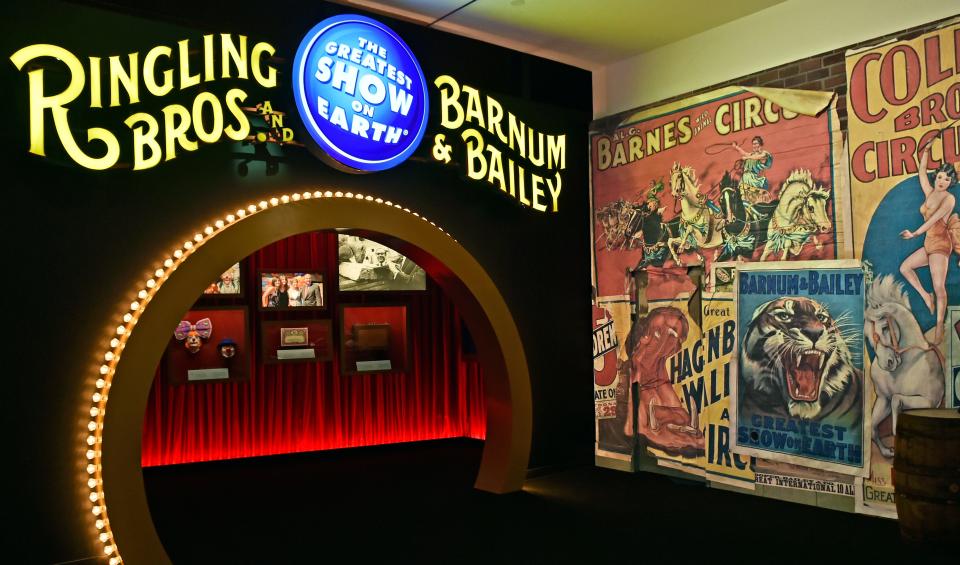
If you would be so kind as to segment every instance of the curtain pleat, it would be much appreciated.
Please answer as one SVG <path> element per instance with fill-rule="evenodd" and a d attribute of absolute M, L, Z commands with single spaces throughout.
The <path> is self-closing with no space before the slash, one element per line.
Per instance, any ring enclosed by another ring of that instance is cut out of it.
<path fill-rule="evenodd" d="M 254 361 L 250 378 L 246 381 L 193 383 L 173 386 L 166 383 L 159 368 L 154 378 L 143 426 L 142 466 L 155 466 L 454 437 L 484 438 L 486 423 L 482 373 L 476 360 L 462 358 L 460 343 L 460 319 L 454 306 L 433 283 L 424 292 L 405 294 L 400 298 L 354 294 L 337 295 L 336 233 L 317 233 L 296 235 L 263 248 L 245 261 L 246 302 L 254 319 L 264 315 L 256 309 L 259 284 L 258 271 L 312 269 L 323 272 L 328 308 L 314 317 L 332 319 L 335 335 L 339 332 L 338 302 L 378 304 L 384 300 L 406 303 L 410 329 L 411 354 L 406 372 L 341 376 L 338 368 L 339 338 L 333 335 L 334 361 L 322 363 L 259 364 L 259 324 L 251 324 L 251 346 Z M 278 319 L 296 314 L 270 313 Z"/>

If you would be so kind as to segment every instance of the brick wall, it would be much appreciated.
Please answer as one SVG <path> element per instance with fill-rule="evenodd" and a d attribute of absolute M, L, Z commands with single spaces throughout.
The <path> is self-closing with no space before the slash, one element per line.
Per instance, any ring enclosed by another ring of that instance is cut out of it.
<path fill-rule="evenodd" d="M 847 131 L 845 54 L 847 50 L 875 45 L 891 39 L 911 39 L 938 28 L 952 18 L 947 18 L 862 42 L 845 46 L 840 48 L 755 73 L 739 77 L 647 105 L 598 120 L 595 129 L 612 129 L 628 114 L 727 86 L 751 86 L 835 91 L 838 96 L 837 108 L 842 130 L 846 137 Z"/>

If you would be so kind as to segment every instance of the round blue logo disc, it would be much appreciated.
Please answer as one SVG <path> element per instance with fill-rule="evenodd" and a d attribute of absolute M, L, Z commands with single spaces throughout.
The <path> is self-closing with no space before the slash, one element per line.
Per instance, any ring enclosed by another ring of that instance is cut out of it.
<path fill-rule="evenodd" d="M 418 62 L 409 48 L 391 29 L 379 22 L 359 15 L 342 15 L 329 18 L 314 26 L 300 44 L 295 58 L 293 84 L 295 101 L 304 124 L 312 137 L 326 154 L 342 165 L 359 171 L 380 171 L 396 166 L 408 158 L 417 149 L 426 128 L 429 107 L 426 80 Z"/>

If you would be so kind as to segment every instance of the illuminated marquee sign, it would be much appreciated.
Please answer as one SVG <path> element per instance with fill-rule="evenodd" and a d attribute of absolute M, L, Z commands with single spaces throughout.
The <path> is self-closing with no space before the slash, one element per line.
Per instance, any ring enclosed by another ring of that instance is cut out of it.
<path fill-rule="evenodd" d="M 506 111 L 501 103 L 489 95 L 482 95 L 477 89 L 467 85 L 461 85 L 452 77 L 445 75 L 437 78 L 434 82 L 440 93 L 441 127 L 458 132 L 463 144 L 449 142 L 447 133 L 435 134 L 432 154 L 434 159 L 445 164 L 455 163 L 462 160 L 469 178 L 487 183 L 513 198 L 521 205 L 542 212 L 558 212 L 562 181 L 561 172 L 566 168 L 565 153 L 566 134 L 554 135 L 537 131 L 527 125 L 512 112 Z"/>
<path fill-rule="evenodd" d="M 301 42 L 294 61 L 293 86 L 296 104 L 308 132 L 333 163 L 356 171 L 380 171 L 396 166 L 408 158 L 417 148 L 426 127 L 429 106 L 426 82 L 418 62 L 408 47 L 391 29 L 372 19 L 355 15 L 331 17 L 316 25 Z"/>
<path fill-rule="evenodd" d="M 133 106 L 150 97 L 165 97 L 173 92 L 187 90 L 220 79 L 252 79 L 265 88 L 276 87 L 276 69 L 265 63 L 276 51 L 269 43 L 259 42 L 248 49 L 247 36 L 222 35 L 204 35 L 199 58 L 191 59 L 191 53 L 199 50 L 188 38 L 173 45 L 159 45 L 144 53 L 132 52 L 124 56 L 86 56 L 87 66 L 76 55 L 61 47 L 49 44 L 36 44 L 19 49 L 10 58 L 18 70 L 27 69 L 29 88 L 30 153 L 46 157 L 45 118 L 52 117 L 59 141 L 70 158 L 83 167 L 100 171 L 117 165 L 122 152 L 117 132 L 101 127 L 88 128 L 82 144 L 73 136 L 67 114 L 83 95 L 90 109 L 113 108 L 125 105 Z M 176 157 L 178 150 L 195 151 L 201 143 L 215 143 L 224 136 L 237 141 L 245 140 L 250 132 L 250 124 L 240 105 L 248 96 L 241 88 L 230 88 L 222 98 L 208 91 L 198 93 L 189 107 L 176 103 L 165 106 L 157 116 L 141 111 L 131 113 L 123 122 L 132 141 L 134 170 L 148 169 Z M 46 71 L 55 72 L 50 65 L 63 66 L 70 80 L 61 92 L 51 92 L 46 81 Z M 93 145 L 85 150 L 82 145 Z"/>

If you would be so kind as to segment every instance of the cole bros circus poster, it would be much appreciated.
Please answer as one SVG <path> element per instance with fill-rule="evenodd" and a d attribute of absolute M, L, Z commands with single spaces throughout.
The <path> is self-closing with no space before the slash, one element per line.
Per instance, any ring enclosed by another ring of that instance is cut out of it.
<path fill-rule="evenodd" d="M 705 266 L 723 260 L 766 261 L 805 259 L 831 259 L 849 256 L 849 238 L 845 237 L 849 204 L 845 185 L 838 186 L 837 173 L 843 162 L 841 139 L 832 93 L 759 88 L 755 89 L 726 88 L 630 115 L 609 131 L 595 131 L 591 137 L 592 179 L 597 290 L 599 297 L 625 294 L 625 274 L 638 268 Z"/>
<path fill-rule="evenodd" d="M 873 436 L 870 473 L 857 491 L 857 511 L 896 517 L 891 471 L 897 415 L 903 410 L 951 405 L 953 379 L 949 350 L 952 328 L 947 326 L 951 310 L 960 304 L 960 189 L 957 182 L 960 151 L 960 27 L 956 20 L 942 28 L 909 40 L 897 41 L 847 54 L 849 150 L 855 251 L 870 271 L 865 318 L 867 376 L 877 393 L 867 401 Z"/>
<path fill-rule="evenodd" d="M 863 377 L 863 346 L 864 272 L 857 260 L 764 264 L 744 264 L 737 269 L 737 349 L 732 421 L 736 431 L 732 438 L 733 452 L 856 476 L 867 474 L 870 433 L 865 416 L 868 386 Z"/>

